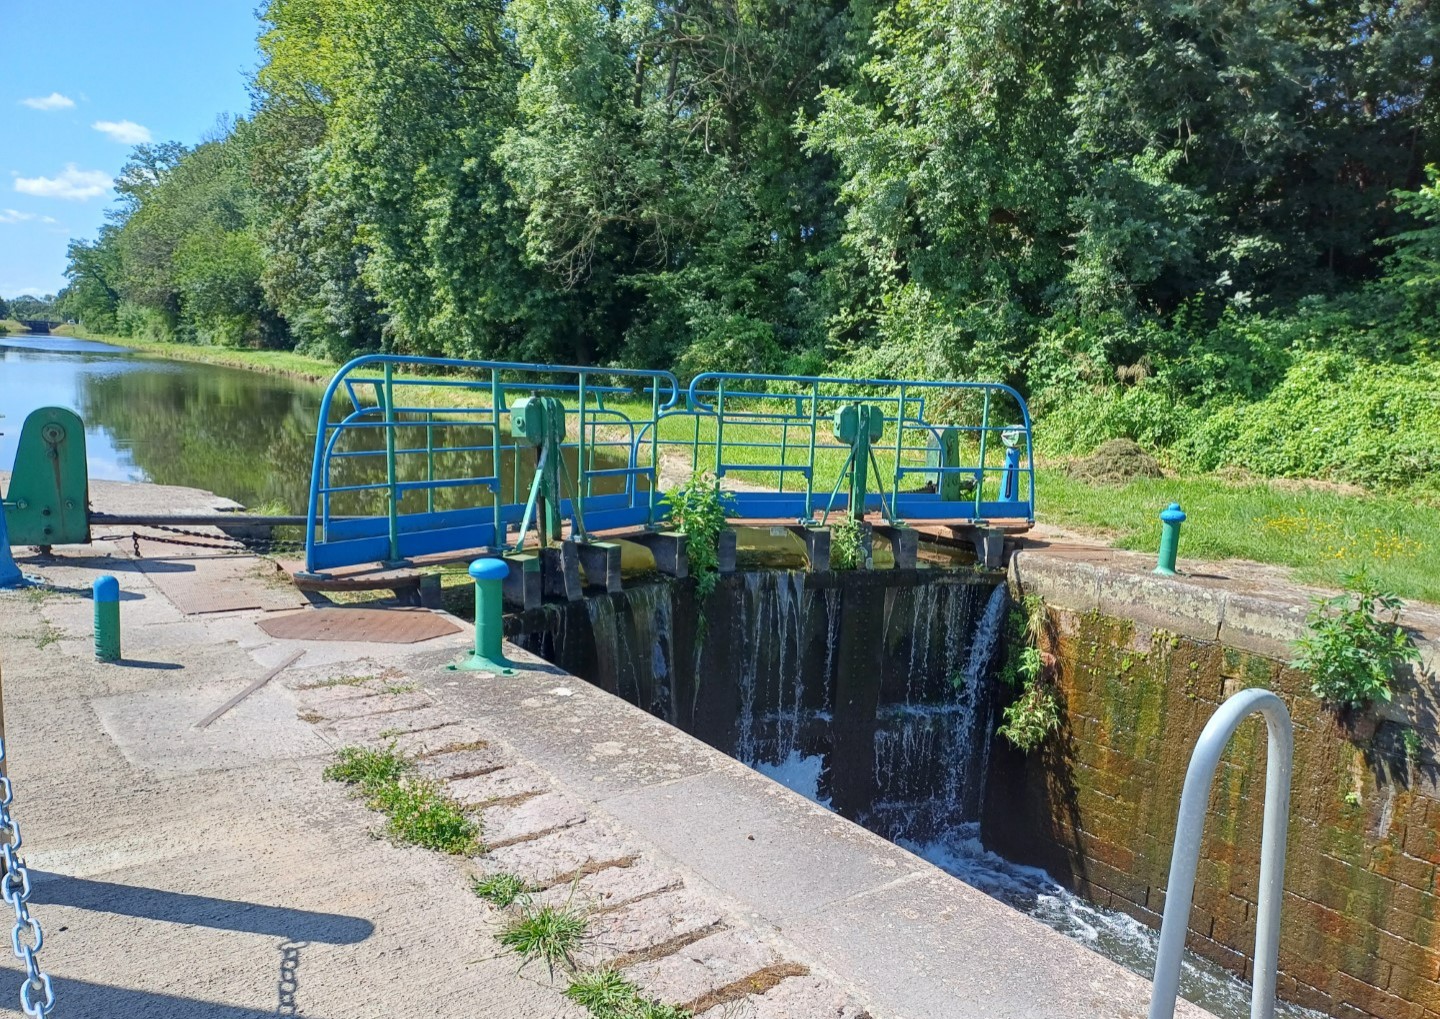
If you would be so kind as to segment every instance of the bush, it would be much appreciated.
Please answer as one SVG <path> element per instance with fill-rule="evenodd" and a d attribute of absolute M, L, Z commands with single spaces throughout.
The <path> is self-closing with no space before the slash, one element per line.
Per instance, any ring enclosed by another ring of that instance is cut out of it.
<path fill-rule="evenodd" d="M 1320 478 L 1386 488 L 1402 487 L 1440 471 L 1440 402 L 1435 395 L 1440 388 L 1440 366 L 1432 362 L 1404 365 L 1364 363 L 1340 353 L 1313 353 L 1302 355 L 1269 397 L 1254 404 L 1220 406 L 1179 443 L 1176 454 L 1185 465 L 1204 471 L 1237 466 L 1262 476 Z"/>
<path fill-rule="evenodd" d="M 1294 643 L 1297 656 L 1291 666 L 1310 674 L 1314 694 L 1332 705 L 1349 709 L 1363 708 L 1376 701 L 1390 701 L 1396 666 L 1419 660 L 1419 653 L 1397 620 L 1403 603 L 1396 596 L 1382 590 L 1361 570 L 1346 579 L 1346 593 L 1336 597 L 1316 599 L 1307 620 L 1308 632 Z"/>

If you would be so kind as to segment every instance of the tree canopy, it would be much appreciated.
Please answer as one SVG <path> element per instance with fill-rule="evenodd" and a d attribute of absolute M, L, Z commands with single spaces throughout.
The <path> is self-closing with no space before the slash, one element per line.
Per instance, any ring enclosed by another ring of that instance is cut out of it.
<path fill-rule="evenodd" d="M 73 243 L 64 308 L 95 328 L 207 342 L 297 347 L 334 356 L 372 349 L 461 356 L 733 370 L 836 371 L 1009 380 L 1040 400 L 1135 387 L 1184 404 L 1261 399 L 1316 345 L 1382 361 L 1431 355 L 1440 254 L 1440 203 L 1427 167 L 1440 160 L 1434 57 L 1440 20 L 1428 1 L 1106 0 L 1083 4 L 1009 0 L 690 0 L 599 5 L 568 0 L 269 0 L 262 7 L 253 109 L 198 146 L 140 145 L 116 183 L 122 200 L 98 238 Z"/>

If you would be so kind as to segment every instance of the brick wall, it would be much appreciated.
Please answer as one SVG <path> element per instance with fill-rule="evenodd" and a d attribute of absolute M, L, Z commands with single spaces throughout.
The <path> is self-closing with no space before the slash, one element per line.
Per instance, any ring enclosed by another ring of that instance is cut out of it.
<path fill-rule="evenodd" d="M 1288 1000 L 1341 1017 L 1377 1016 L 1383 1019 L 1440 1019 L 1440 931 L 1437 927 L 1437 866 L 1440 862 L 1440 790 L 1437 786 L 1435 712 L 1432 689 L 1411 690 L 1398 707 L 1341 721 L 1309 695 L 1308 679 L 1272 656 L 1173 632 L 1117 615 L 1051 607 L 1040 647 L 1064 700 L 1063 729 L 1045 750 L 1024 758 L 997 739 L 983 826 L 987 843 L 1010 858 L 1044 866 L 1078 893 L 1158 927 L 1184 772 L 1199 732 L 1223 698 L 1247 686 L 1266 686 L 1283 696 L 1295 721 L 1295 766 L 1282 919 L 1279 994 Z M 1190 948 L 1248 977 L 1253 938 L 1265 770 L 1265 730 L 1258 716 L 1240 728 L 1216 776 L 1190 923 Z M 1417 762 L 1407 761 L 1402 735 L 1413 724 L 1425 744 Z"/>

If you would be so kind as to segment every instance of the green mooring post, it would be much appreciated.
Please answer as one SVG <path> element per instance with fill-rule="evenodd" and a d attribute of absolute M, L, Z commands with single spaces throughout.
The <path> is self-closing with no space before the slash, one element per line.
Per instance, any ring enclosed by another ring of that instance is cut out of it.
<path fill-rule="evenodd" d="M 1181 523 L 1187 518 L 1178 503 L 1173 503 L 1159 515 L 1162 522 L 1162 532 L 1157 566 L 1154 572 L 1161 575 L 1170 576 L 1176 575 L 1176 564 Z"/>
<path fill-rule="evenodd" d="M 115 577 L 103 574 L 94 581 L 92 589 L 94 605 L 94 640 L 96 659 L 105 662 L 114 662 L 120 659 L 119 585 Z"/>
<path fill-rule="evenodd" d="M 514 675 L 515 667 L 502 655 L 503 621 L 503 582 L 509 572 L 509 567 L 504 560 L 497 558 L 485 558 L 472 561 L 468 571 L 476 584 L 475 615 L 475 648 L 466 658 L 450 666 L 451 670 L 482 671 L 503 675 Z"/>

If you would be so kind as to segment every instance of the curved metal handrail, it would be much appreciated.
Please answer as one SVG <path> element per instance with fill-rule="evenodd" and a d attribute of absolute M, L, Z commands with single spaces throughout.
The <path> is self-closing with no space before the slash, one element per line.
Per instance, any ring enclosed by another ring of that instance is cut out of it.
<path fill-rule="evenodd" d="M 1254 688 L 1241 691 L 1224 702 L 1204 727 L 1191 758 L 1182 793 L 1153 982 L 1149 1019 L 1173 1019 L 1178 991 L 1178 983 L 1210 790 L 1223 752 L 1240 723 L 1257 711 L 1265 718 L 1268 736 L 1267 768 L 1250 1019 L 1271 1019 L 1274 1013 L 1281 907 L 1293 753 L 1293 730 L 1289 713 L 1280 697 L 1265 689 Z"/>

